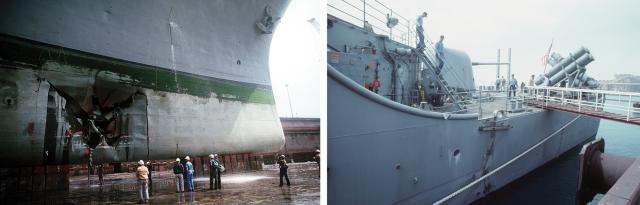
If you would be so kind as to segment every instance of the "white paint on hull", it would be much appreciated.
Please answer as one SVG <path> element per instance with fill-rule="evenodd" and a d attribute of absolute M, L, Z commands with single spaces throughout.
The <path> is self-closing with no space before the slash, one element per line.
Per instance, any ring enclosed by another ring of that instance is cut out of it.
<path fill-rule="evenodd" d="M 277 113 L 275 105 L 265 104 L 244 103 L 237 101 L 219 99 L 215 97 L 205 98 L 188 95 L 149 90 L 144 91 L 148 97 L 149 136 L 152 154 L 162 156 L 174 156 L 177 147 L 180 154 L 203 156 L 212 153 L 239 153 L 272 152 L 279 150 L 284 145 L 284 136 Z"/>

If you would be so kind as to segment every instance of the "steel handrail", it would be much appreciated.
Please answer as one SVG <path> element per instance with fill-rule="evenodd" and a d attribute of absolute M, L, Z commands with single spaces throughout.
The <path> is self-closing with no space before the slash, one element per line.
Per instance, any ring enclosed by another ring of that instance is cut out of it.
<path fill-rule="evenodd" d="M 363 3 L 363 7 L 361 8 L 355 5 L 355 3 L 351 3 L 346 0 L 339 0 L 359 12 L 363 12 L 362 19 L 340 9 L 328 2 L 328 6 L 359 21 L 361 21 L 364 29 L 365 21 L 372 27 L 384 33 L 388 33 L 391 40 L 401 39 L 399 42 L 408 46 L 414 47 L 416 42 L 417 42 L 415 30 L 415 26 L 406 18 L 400 15 L 393 13 L 393 9 L 390 8 L 377 0 L 373 0 L 378 4 L 385 8 L 380 9 L 374 5 L 369 3 L 365 0 L 358 0 Z M 399 17 L 406 20 L 407 24 L 405 24 L 399 20 L 397 25 L 404 26 L 407 30 L 407 32 L 402 33 L 398 36 L 393 34 L 393 28 L 386 29 L 378 27 L 374 21 L 366 21 L 367 16 L 372 17 L 380 23 L 385 24 L 387 23 L 380 18 L 376 17 L 375 13 L 367 12 L 367 6 L 372 9 L 385 16 L 388 15 L 394 17 Z M 431 62 L 437 63 L 437 59 L 434 44 L 425 33 L 425 47 L 427 47 L 426 52 L 423 52 L 424 56 Z M 454 66 L 449 63 L 446 59 L 442 59 L 443 67 L 440 71 L 441 76 L 454 70 Z M 464 84 L 464 81 L 455 71 L 452 76 L 454 81 Z M 448 93 L 450 88 L 452 87 L 449 81 L 446 88 Z M 466 91 L 470 91 L 472 88 L 462 88 Z M 388 10 L 390 12 L 388 13 L 383 12 L 384 9 Z M 430 66 L 436 66 L 435 64 Z M 457 90 L 453 91 L 457 93 Z"/>
<path fill-rule="evenodd" d="M 390 108 L 400 111 L 415 115 L 420 116 L 439 119 L 450 120 L 463 120 L 479 118 L 477 113 L 465 114 L 454 114 L 438 112 L 429 111 L 416 108 L 399 103 L 386 98 L 373 92 L 372 92 L 341 73 L 328 63 L 327 65 L 327 70 L 328 78 L 332 79 L 336 81 L 352 91 L 372 101 Z"/>
<path fill-rule="evenodd" d="M 559 103 L 561 105 L 572 105 L 578 107 L 578 112 L 582 112 L 582 110 L 592 109 L 596 111 L 603 111 L 607 110 L 614 111 L 619 111 L 626 114 L 626 121 L 638 118 L 631 115 L 633 114 L 640 113 L 640 108 L 633 107 L 633 102 L 640 101 L 640 93 L 625 92 L 604 90 L 597 90 L 573 88 L 551 87 L 539 87 L 533 86 L 528 88 L 528 95 L 524 96 L 526 100 L 544 100 L 543 108 L 547 106 L 549 102 Z M 613 104 L 606 104 L 605 102 L 607 96 L 618 96 L 618 102 L 625 103 L 621 105 Z M 582 97 L 587 96 L 586 100 Z M 624 115 L 620 113 L 615 114 Z"/>
<path fill-rule="evenodd" d="M 358 11 L 364 13 L 362 18 L 354 16 L 348 12 L 342 10 L 337 7 L 330 2 L 327 3 L 329 7 L 334 9 L 353 18 L 363 25 L 366 20 L 367 16 L 372 17 L 381 23 L 385 25 L 381 27 L 372 22 L 368 22 L 371 26 L 376 28 L 382 33 L 388 34 L 390 39 L 391 39 L 408 46 L 415 46 L 415 39 L 411 38 L 414 32 L 412 29 L 413 28 L 411 22 L 405 17 L 397 14 L 393 12 L 393 10 L 379 1 L 375 0 L 375 2 L 383 7 L 385 9 L 382 9 L 375 5 L 367 2 L 367 0 L 358 0 L 363 3 L 362 8 L 351 3 L 345 0 L 339 0 L 342 2 L 353 8 L 354 8 Z M 406 21 L 406 23 L 399 20 L 397 26 L 400 26 L 407 30 L 400 29 L 396 29 L 402 32 L 400 34 L 396 34 L 393 32 L 394 28 L 381 28 L 386 27 L 386 22 L 385 20 L 388 13 L 391 17 L 397 17 L 401 18 Z M 375 13 L 367 12 L 365 11 L 370 8 L 374 10 L 381 15 L 376 15 Z M 389 10 L 386 14 L 383 10 Z M 353 23 L 356 25 L 359 23 Z"/>
<path fill-rule="evenodd" d="M 631 95 L 631 96 L 640 97 L 640 93 L 630 92 L 615 91 L 607 90 L 598 90 L 586 89 L 574 88 L 554 87 L 536 86 L 532 86 L 528 88 L 537 89 L 548 89 L 552 91 L 556 91 L 560 90 L 564 91 L 581 92 L 587 92 L 604 94 L 617 95 L 622 95 L 626 96 Z"/>

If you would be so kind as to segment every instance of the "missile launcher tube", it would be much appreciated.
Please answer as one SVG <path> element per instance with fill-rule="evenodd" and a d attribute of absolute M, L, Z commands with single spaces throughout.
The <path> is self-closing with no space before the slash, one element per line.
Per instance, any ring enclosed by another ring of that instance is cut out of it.
<path fill-rule="evenodd" d="M 556 84 L 562 80 L 563 79 L 565 79 L 565 74 L 568 73 L 572 73 L 578 69 L 579 67 L 583 67 L 585 66 L 594 60 L 592 55 L 588 54 L 590 53 L 586 53 L 583 55 L 574 62 L 573 62 L 566 67 L 560 72 L 556 72 L 556 74 L 549 78 L 549 83 L 545 86 L 552 86 Z"/>
<path fill-rule="evenodd" d="M 569 54 L 569 56 L 558 63 L 549 70 L 544 76 L 542 75 L 538 76 L 535 81 L 535 84 L 539 86 L 540 85 L 545 85 L 545 78 L 549 79 L 550 78 L 555 75 L 563 69 L 561 68 L 568 66 L 575 60 L 582 56 L 586 53 L 589 54 L 589 50 L 583 47 L 580 47 L 579 49 L 574 52 Z"/>

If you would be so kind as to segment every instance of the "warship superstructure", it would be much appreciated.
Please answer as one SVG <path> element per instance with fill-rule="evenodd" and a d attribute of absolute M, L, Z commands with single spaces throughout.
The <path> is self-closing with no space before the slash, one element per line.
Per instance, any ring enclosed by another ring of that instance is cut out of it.
<path fill-rule="evenodd" d="M 328 72 L 327 93 L 328 204 L 467 204 L 483 197 L 532 171 L 572 148 L 581 145 L 596 135 L 600 120 L 586 116 L 527 107 L 522 98 L 522 90 L 514 97 L 507 96 L 506 92 L 495 89 L 488 91 L 477 89 L 473 77 L 471 59 L 462 51 L 445 48 L 445 66 L 438 71 L 431 41 L 423 52 L 413 47 L 415 34 L 405 32 L 414 30 L 410 25 L 394 25 L 409 19 L 396 15 L 389 7 L 371 5 L 381 3 L 366 1 L 363 9 L 349 4 L 365 14 L 354 14 L 335 4 L 329 4 L 327 47 Z M 596 81 L 584 75 L 584 67 L 594 59 L 586 48 L 580 48 L 539 77 L 539 84 L 557 86 L 564 82 L 563 86 L 587 87 Z M 366 17 L 367 21 L 356 17 Z"/>
<path fill-rule="evenodd" d="M 142 159 L 169 159 L 186 155 L 205 156 L 211 153 L 260 153 L 277 151 L 284 145 L 284 137 L 272 93 L 268 65 L 269 50 L 273 32 L 289 2 L 285 0 L 213 1 L 59 1 L 11 0 L 0 3 L 0 114 L 0 160 L 4 161 L 3 166 L 24 166 L 86 163 L 91 159 L 95 163 L 135 161 Z"/>

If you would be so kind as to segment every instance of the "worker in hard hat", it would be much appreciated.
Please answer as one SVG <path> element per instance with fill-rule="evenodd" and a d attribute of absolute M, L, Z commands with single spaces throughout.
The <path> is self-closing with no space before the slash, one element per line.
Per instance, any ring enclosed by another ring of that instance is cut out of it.
<path fill-rule="evenodd" d="M 193 176 L 195 173 L 195 171 L 193 165 L 190 161 L 190 157 L 186 155 L 185 160 L 187 160 L 187 161 L 185 165 L 186 173 L 186 182 L 188 191 L 192 192 L 194 191 L 194 187 Z"/>
<path fill-rule="evenodd" d="M 216 154 L 211 154 L 209 155 L 210 159 L 210 189 L 221 189 L 221 178 L 220 173 L 221 175 L 221 169 L 220 171 L 221 164 L 219 160 L 218 159 L 218 155 Z"/>
<path fill-rule="evenodd" d="M 283 185 L 283 176 L 286 180 L 287 184 L 287 186 L 290 186 L 290 182 L 288 176 L 288 166 L 284 155 L 280 155 L 278 160 L 278 164 L 280 168 L 280 175 L 279 173 L 280 178 L 280 182 L 279 186 L 282 187 Z"/>
<path fill-rule="evenodd" d="M 180 162 L 180 158 L 176 158 L 176 161 L 173 167 L 173 173 L 175 174 L 176 186 L 177 188 L 176 193 L 180 192 L 184 192 L 184 180 L 183 176 L 184 172 L 184 167 Z"/>
<path fill-rule="evenodd" d="M 145 164 L 143 160 L 140 160 L 138 163 L 139 166 L 136 170 L 136 174 L 139 193 L 141 202 L 144 203 L 148 203 L 149 198 L 148 187 L 148 176 L 149 172 L 147 168 L 144 164 Z"/>

